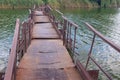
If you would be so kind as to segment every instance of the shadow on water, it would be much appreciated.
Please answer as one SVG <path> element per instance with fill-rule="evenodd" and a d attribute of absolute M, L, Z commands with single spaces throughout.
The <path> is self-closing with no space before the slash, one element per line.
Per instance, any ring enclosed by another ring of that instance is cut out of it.
<path fill-rule="evenodd" d="M 20 18 L 21 20 L 22 21 L 28 17 L 28 11 L 26 10 L 0 10 L 0 70 L 4 68 L 6 66 L 9 53 L 9 50 L 11 47 L 12 40 L 14 32 L 16 18 Z"/>
<path fill-rule="evenodd" d="M 80 56 L 78 56 L 79 60 L 84 64 L 85 67 L 88 51 L 89 53 L 91 42 L 93 37 L 93 33 L 90 31 L 89 30 L 83 22 L 87 22 L 91 24 L 94 28 L 101 32 L 104 36 L 111 40 L 115 43 L 119 45 L 120 45 L 120 26 L 120 9 L 112 9 L 108 8 L 106 9 L 102 9 L 98 8 L 100 9 L 69 9 L 65 10 L 61 9 L 61 10 L 64 14 L 68 18 L 73 21 L 77 24 L 79 25 L 79 27 L 77 33 L 77 45 L 78 49 L 76 49 L 77 53 L 79 53 Z M 108 72 L 113 78 L 113 80 L 120 80 L 120 54 L 98 37 L 97 37 L 95 41 L 94 46 L 92 53 L 92 57 L 102 66 L 104 70 Z M 98 69 L 95 65 L 95 64 L 90 61 L 88 69 Z M 100 71 L 100 75 L 99 80 L 107 80 L 107 79 Z"/>

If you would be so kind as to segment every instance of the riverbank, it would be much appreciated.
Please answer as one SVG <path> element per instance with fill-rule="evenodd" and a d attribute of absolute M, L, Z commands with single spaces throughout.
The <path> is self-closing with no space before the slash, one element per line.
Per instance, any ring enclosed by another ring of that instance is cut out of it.
<path fill-rule="evenodd" d="M 58 0 L 60 1 L 54 0 L 48 0 L 49 5 L 50 5 L 55 8 L 94 8 L 103 7 L 101 8 L 105 7 L 103 8 L 110 7 L 111 9 L 111 7 L 115 8 L 113 7 L 120 7 L 120 1 L 118 0 L 104 0 L 106 1 L 98 0 Z M 45 4 L 41 1 L 37 0 L 32 1 L 24 0 L 19 1 L 13 0 L 12 2 L 8 1 L 8 2 L 3 1 L 3 3 L 0 3 L 0 8 L 4 8 L 2 9 L 8 8 L 12 9 L 21 8 L 30 8 L 34 5 L 38 5 Z"/>
<path fill-rule="evenodd" d="M 2 5 L 1 7 L 0 5 L 0 9 L 27 9 L 32 7 L 22 6 L 14 6 L 6 5 Z"/>

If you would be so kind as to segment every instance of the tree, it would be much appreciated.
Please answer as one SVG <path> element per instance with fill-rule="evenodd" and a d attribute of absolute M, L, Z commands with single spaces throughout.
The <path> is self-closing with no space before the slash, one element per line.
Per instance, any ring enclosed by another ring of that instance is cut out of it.
<path fill-rule="evenodd" d="M 42 0 L 46 6 L 48 4 L 48 0 Z"/>
<path fill-rule="evenodd" d="M 101 6 L 101 0 L 97 0 L 98 5 Z"/>

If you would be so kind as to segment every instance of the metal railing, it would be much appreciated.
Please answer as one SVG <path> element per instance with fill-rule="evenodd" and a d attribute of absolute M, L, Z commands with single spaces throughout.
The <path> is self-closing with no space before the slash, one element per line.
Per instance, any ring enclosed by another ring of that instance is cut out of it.
<path fill-rule="evenodd" d="M 4 80 L 15 80 L 16 74 L 17 58 L 17 57 L 19 54 L 24 55 L 24 54 L 26 51 L 31 41 L 31 35 L 33 26 L 33 22 L 32 19 L 29 18 L 28 20 L 22 23 L 22 25 L 20 25 L 20 23 L 19 19 L 16 20 L 16 24 L 14 36 L 11 50 L 7 68 Z M 61 19 L 60 21 L 56 20 L 56 18 L 53 12 L 52 13 L 53 9 L 48 6 L 47 5 L 44 9 L 44 10 L 49 17 L 52 23 L 57 31 L 60 35 L 63 40 L 63 45 L 65 45 L 67 49 L 68 49 L 73 53 L 73 57 L 75 55 L 76 51 L 75 52 L 76 48 L 76 37 L 77 29 L 79 26 L 74 23 L 66 18 L 60 11 L 57 10 L 55 11 L 61 15 Z M 88 52 L 88 57 L 85 69 L 83 66 L 80 62 L 81 61 L 76 60 L 76 65 L 79 71 L 83 71 L 82 72 L 86 78 L 86 80 L 93 80 L 89 74 L 88 75 L 87 68 L 90 60 L 94 63 L 95 63 L 98 68 L 102 71 L 109 80 L 112 80 L 111 76 L 106 73 L 100 65 L 91 57 L 94 44 L 96 36 L 97 36 L 103 40 L 105 42 L 115 49 L 116 51 L 120 52 L 120 47 L 115 44 L 106 38 L 100 33 L 91 26 L 90 24 L 86 23 L 85 23 L 90 30 L 94 33 L 93 37 L 92 42 L 89 53 Z M 34 16 L 32 15 L 29 17 Z M 30 13 L 32 14 L 34 13 Z M 59 27 L 60 26 L 62 27 Z"/>
<path fill-rule="evenodd" d="M 65 45 L 67 49 L 72 50 L 70 51 L 74 54 L 75 53 L 75 49 L 76 45 L 75 47 L 76 43 L 76 34 L 78 26 L 79 25 L 77 25 L 66 18 L 67 17 L 62 16 L 64 22 L 63 23 L 63 32 L 62 30 L 63 34 L 63 45 Z"/>
<path fill-rule="evenodd" d="M 16 60 L 17 56 L 17 52 L 16 54 L 17 46 L 17 45 L 19 33 L 20 22 L 19 19 L 17 19 L 16 24 L 15 32 L 12 44 L 11 52 L 10 53 L 10 57 L 9 57 L 7 69 L 5 75 L 5 79 L 3 80 L 15 80 L 16 71 L 17 59 Z"/>
<path fill-rule="evenodd" d="M 17 65 L 18 61 L 18 57 L 20 61 L 22 57 L 26 51 L 31 41 L 31 35 L 33 28 L 32 30 L 33 26 L 33 19 L 32 21 L 34 14 L 34 10 L 32 10 L 31 9 L 29 18 L 28 20 L 24 22 L 20 25 L 20 22 L 18 18 L 16 21 L 15 32 L 14 34 L 12 46 L 10 53 L 10 58 L 9 56 L 8 64 L 5 75 L 4 80 L 15 80 L 16 78 L 16 70 L 18 63 Z M 63 26 L 61 30 L 62 30 L 62 34 L 61 32 L 62 35 L 63 43 L 65 46 L 73 51 L 74 51 L 76 39 L 76 33 L 77 25 L 76 25 L 63 16 L 62 17 L 64 22 L 61 25 Z M 54 15 L 49 12 L 52 11 L 52 10 L 53 9 L 48 6 L 45 7 L 43 7 L 39 10 L 45 10 L 43 11 L 47 13 L 45 14 L 49 16 L 50 19 L 51 17 L 51 21 L 58 33 L 60 34 L 60 33 L 57 26 L 55 25 L 60 23 L 56 22 L 55 17 L 56 16 L 52 16 Z M 74 30 L 74 37 L 72 37 L 72 33 Z"/>
<path fill-rule="evenodd" d="M 88 66 L 90 60 L 95 63 L 100 70 L 104 73 L 109 80 L 113 80 L 112 79 L 110 75 L 107 74 L 109 73 L 106 73 L 98 63 L 91 57 L 94 44 L 96 36 L 98 36 L 100 38 L 109 45 L 117 51 L 120 52 L 120 47 L 118 45 L 114 44 L 115 43 L 111 41 L 106 38 L 99 32 L 95 29 L 88 23 L 86 21 L 85 25 L 86 24 L 90 31 L 91 30 L 94 34 L 91 46 L 90 50 L 88 54 L 88 57 L 86 65 L 86 70 Z"/>
<path fill-rule="evenodd" d="M 18 60 L 19 59 L 20 61 L 22 57 L 26 51 L 28 46 L 29 46 L 29 45 L 31 41 L 32 26 L 32 24 L 33 24 L 31 19 L 29 19 L 25 22 L 22 23 L 22 25 L 20 25 L 20 20 L 18 19 L 17 18 L 16 23 L 15 30 L 13 39 L 12 46 L 10 53 L 9 60 L 8 59 L 8 64 L 5 74 L 4 80 L 16 80 L 16 71 Z"/>
<path fill-rule="evenodd" d="M 75 49 L 76 45 L 75 47 L 76 43 L 76 34 L 78 26 L 79 25 L 77 25 L 71 21 L 66 18 L 63 14 L 64 13 L 59 12 L 61 11 L 55 10 L 55 12 L 56 12 L 60 14 L 61 18 L 61 20 L 57 20 L 55 16 L 53 11 L 54 11 L 50 6 L 48 6 L 46 7 L 48 14 L 45 15 L 48 15 L 56 30 L 63 40 L 63 45 L 66 46 L 67 50 L 68 49 L 73 53 L 75 53 Z M 59 27 L 60 26 L 62 27 Z"/>
<path fill-rule="evenodd" d="M 74 23 L 66 18 L 67 17 L 63 16 L 63 12 L 62 14 L 59 10 L 55 10 L 55 11 L 61 15 L 62 19 L 61 21 L 56 21 L 56 17 L 54 15 L 51 11 L 54 11 L 53 10 L 54 9 L 48 9 L 51 10 L 49 13 L 50 18 L 52 18 L 52 21 L 56 24 L 58 29 L 59 29 L 58 26 L 60 25 L 63 27 L 59 30 L 63 30 L 61 31 L 63 42 L 63 43 L 66 47 L 67 48 L 73 53 L 73 55 L 76 53 L 75 48 L 76 48 L 75 43 L 76 45 L 76 31 L 79 26 Z M 78 67 L 78 69 L 81 69 L 86 77 L 87 80 L 92 80 L 92 79 L 87 72 L 87 68 L 90 60 L 94 63 L 95 63 L 95 64 L 105 75 L 109 80 L 112 80 L 111 76 L 106 72 L 105 72 L 101 66 L 91 57 L 92 51 L 94 44 L 94 43 L 96 36 L 100 37 L 101 39 L 111 46 L 116 50 L 119 52 L 120 52 L 120 47 L 115 44 L 106 38 L 100 33 L 91 26 L 90 24 L 86 23 L 85 23 L 87 26 L 94 34 L 92 42 L 89 53 L 88 52 L 88 57 L 85 69 L 83 66 L 80 62 L 81 61 L 78 61 L 77 59 L 76 64 Z M 86 70 L 83 70 L 84 69 Z"/>
<path fill-rule="evenodd" d="M 86 69 L 86 73 L 84 69 L 83 71 L 84 68 L 83 69 L 81 62 L 80 64 L 80 60 L 79 62 L 77 59 L 76 64 L 78 67 L 79 68 L 82 70 L 82 73 L 87 77 L 84 79 L 91 80 L 93 79 L 88 75 L 87 70 L 88 65 L 90 60 L 94 63 L 95 63 L 95 64 L 105 75 L 109 80 L 112 80 L 111 76 L 106 72 L 105 72 L 101 66 L 94 60 L 95 59 L 91 57 L 92 51 L 94 44 L 96 36 L 100 37 L 101 39 L 111 46 L 116 50 L 119 52 L 120 52 L 120 47 L 115 44 L 106 38 L 100 33 L 91 26 L 90 24 L 86 23 L 85 23 L 92 32 L 94 33 L 92 42 L 89 53 L 88 52 L 88 57 L 85 69 Z M 75 47 L 76 41 L 76 30 L 78 26 L 79 25 L 77 25 L 74 23 L 68 20 L 66 17 L 62 16 L 62 17 L 64 20 L 63 25 L 64 23 L 63 30 L 63 35 L 64 33 L 63 38 L 63 42 L 66 47 L 70 49 L 73 54 L 73 57 L 76 52 L 75 50 L 76 46 Z M 72 45 L 71 42 L 71 36 L 75 36 L 74 37 L 74 39 L 73 42 L 74 40 L 73 47 L 74 48 L 69 47 Z M 74 31 L 72 32 L 71 33 L 71 26 L 74 26 L 75 29 L 72 29 Z M 75 34 L 73 35 L 72 33 L 73 33 Z"/>

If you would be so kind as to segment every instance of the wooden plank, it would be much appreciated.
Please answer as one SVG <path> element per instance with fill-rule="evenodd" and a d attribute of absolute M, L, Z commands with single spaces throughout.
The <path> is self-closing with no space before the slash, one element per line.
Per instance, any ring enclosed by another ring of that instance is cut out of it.
<path fill-rule="evenodd" d="M 60 69 L 48 68 L 43 68 L 39 69 L 34 69 L 36 70 L 28 69 L 18 69 L 17 74 L 17 80 L 68 80 L 68 78 L 64 70 Z"/>
<path fill-rule="evenodd" d="M 67 67 L 69 68 L 64 68 L 64 70 L 68 78 L 68 80 L 83 80 L 80 74 L 76 68 L 74 67 Z"/>
<path fill-rule="evenodd" d="M 66 49 L 63 45 L 63 44 L 62 40 L 58 39 L 60 40 L 54 40 L 48 39 L 50 40 L 46 39 L 48 40 L 32 40 L 31 44 L 28 49 L 26 54 L 23 57 L 18 67 L 17 72 L 16 80 L 75 80 L 73 79 L 78 80 L 82 80 L 72 61 L 72 60 L 69 55 L 69 54 Z"/>
<path fill-rule="evenodd" d="M 44 16 L 43 11 L 34 11 L 34 15 L 37 16 L 43 16 L 43 14 Z"/>
<path fill-rule="evenodd" d="M 35 38 L 54 38 L 52 39 L 56 38 L 59 38 L 59 36 L 54 28 L 51 23 L 43 23 L 41 24 L 35 24 L 33 28 L 32 38 L 34 39 Z"/>
<path fill-rule="evenodd" d="M 45 23 L 50 22 L 49 18 L 47 17 L 49 16 L 34 16 L 34 18 L 33 19 L 35 23 Z"/>
<path fill-rule="evenodd" d="M 72 59 L 71 59 L 69 54 L 65 48 L 62 44 L 62 41 L 60 40 L 32 40 L 32 42 L 27 51 L 27 53 L 26 53 L 21 61 L 20 65 L 17 67 L 22 68 L 30 68 L 28 69 L 35 68 L 59 68 L 69 67 L 73 67 L 75 66 L 72 61 Z"/>

